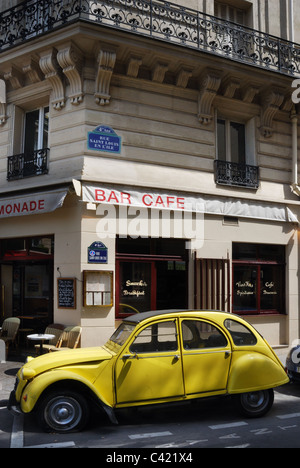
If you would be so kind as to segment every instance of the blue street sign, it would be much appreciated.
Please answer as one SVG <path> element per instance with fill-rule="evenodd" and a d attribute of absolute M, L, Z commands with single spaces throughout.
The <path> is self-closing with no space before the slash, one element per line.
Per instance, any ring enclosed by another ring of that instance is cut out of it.
<path fill-rule="evenodd" d="M 93 132 L 88 132 L 88 149 L 93 150 L 118 154 L 120 154 L 121 150 L 121 137 L 118 136 L 113 129 L 107 126 L 101 125 L 97 127 Z"/>

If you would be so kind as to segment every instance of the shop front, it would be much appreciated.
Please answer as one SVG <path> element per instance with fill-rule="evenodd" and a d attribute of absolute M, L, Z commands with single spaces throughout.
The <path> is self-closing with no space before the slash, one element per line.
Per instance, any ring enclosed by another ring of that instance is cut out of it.
<path fill-rule="evenodd" d="M 21 318 L 21 328 L 30 329 L 41 332 L 45 329 L 46 325 L 53 322 L 53 271 L 54 249 L 54 240 L 53 236 L 45 236 L 41 237 L 15 238 L 1 240 L 1 255 L 0 259 L 1 271 L 2 296 L 1 305 L 1 316 L 6 317 L 12 316 Z"/>

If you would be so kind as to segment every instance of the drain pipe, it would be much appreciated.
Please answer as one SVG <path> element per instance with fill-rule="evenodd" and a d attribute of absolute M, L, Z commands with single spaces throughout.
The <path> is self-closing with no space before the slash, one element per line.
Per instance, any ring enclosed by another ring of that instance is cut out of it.
<path fill-rule="evenodd" d="M 294 105 L 290 116 L 292 123 L 292 183 L 291 188 L 292 192 L 298 196 L 300 196 L 300 188 L 298 184 L 298 116 L 296 112 L 295 106 Z"/>

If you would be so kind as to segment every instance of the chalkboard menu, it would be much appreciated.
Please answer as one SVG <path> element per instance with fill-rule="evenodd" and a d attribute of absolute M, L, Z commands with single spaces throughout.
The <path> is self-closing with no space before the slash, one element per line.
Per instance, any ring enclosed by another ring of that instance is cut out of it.
<path fill-rule="evenodd" d="M 71 309 L 75 309 L 76 307 L 76 279 L 74 278 L 58 278 L 57 280 L 58 300 L 58 308 Z"/>

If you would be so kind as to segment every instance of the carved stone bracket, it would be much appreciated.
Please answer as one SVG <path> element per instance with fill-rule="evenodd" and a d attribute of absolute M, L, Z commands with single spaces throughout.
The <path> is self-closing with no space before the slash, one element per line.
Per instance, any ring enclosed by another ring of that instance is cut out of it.
<path fill-rule="evenodd" d="M 165 75 L 168 70 L 168 65 L 169 64 L 157 62 L 152 72 L 152 81 L 158 83 L 163 83 L 165 76 Z"/>
<path fill-rule="evenodd" d="M 211 123 L 213 117 L 212 112 L 212 104 L 214 99 L 221 84 L 221 76 L 214 70 L 207 70 L 200 80 L 200 88 L 198 104 L 198 114 L 199 122 L 203 125 L 207 125 Z"/>
<path fill-rule="evenodd" d="M 142 59 L 139 57 L 135 56 L 131 56 L 127 67 L 127 76 L 135 78 L 137 78 L 139 71 L 139 69 L 142 64 Z"/>
<path fill-rule="evenodd" d="M 24 83 L 23 76 L 22 72 L 12 65 L 10 68 L 5 71 L 4 75 L 4 79 L 9 82 L 13 90 L 15 90 L 20 89 L 23 85 Z"/>
<path fill-rule="evenodd" d="M 83 92 L 82 69 L 83 55 L 79 49 L 71 43 L 69 43 L 62 46 L 58 48 L 57 60 L 62 69 L 70 84 L 70 99 L 72 104 L 76 105 L 80 104 L 83 100 Z"/>
<path fill-rule="evenodd" d="M 113 51 L 100 49 L 97 55 L 97 59 L 98 67 L 96 77 L 96 84 L 95 99 L 96 103 L 102 106 L 109 104 L 111 96 L 110 95 L 110 85 L 113 72 L 116 61 L 116 52 Z"/>
<path fill-rule="evenodd" d="M 39 63 L 40 67 L 44 74 L 46 79 L 49 81 L 52 87 L 52 100 L 51 102 L 54 109 L 59 110 L 65 105 L 65 101 L 64 86 L 61 71 L 57 62 L 56 56 L 57 52 L 55 49 L 49 49 L 41 53 Z"/>
<path fill-rule="evenodd" d="M 285 96 L 281 92 L 273 89 L 271 89 L 264 95 L 263 95 L 261 103 L 262 104 L 261 117 L 261 124 L 260 131 L 263 137 L 268 138 L 272 137 L 273 133 L 273 120 L 275 116 L 283 102 Z"/>
<path fill-rule="evenodd" d="M 38 62 L 30 57 L 26 62 L 24 62 L 22 69 L 23 73 L 26 74 L 27 78 L 31 85 L 42 81 L 43 79 L 43 75 L 40 68 L 39 67 Z"/>
<path fill-rule="evenodd" d="M 187 88 L 188 82 L 192 75 L 192 70 L 190 69 L 181 69 L 178 74 L 176 78 L 176 86 L 182 88 Z"/>

